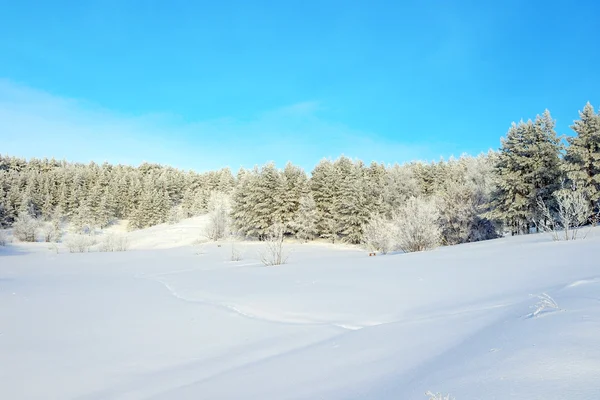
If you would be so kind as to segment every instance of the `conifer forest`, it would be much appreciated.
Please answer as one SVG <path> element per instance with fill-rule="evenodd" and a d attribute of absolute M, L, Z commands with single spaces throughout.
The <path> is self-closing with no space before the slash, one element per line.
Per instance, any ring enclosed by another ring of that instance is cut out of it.
<path fill-rule="evenodd" d="M 64 228 L 81 233 L 107 227 L 116 220 L 127 220 L 130 231 L 164 223 L 174 223 L 184 218 L 209 213 L 214 224 L 221 225 L 210 238 L 216 239 L 232 233 L 242 238 L 264 240 L 275 227 L 280 227 L 286 237 L 307 241 L 319 238 L 333 242 L 370 243 L 379 250 L 386 250 L 387 245 L 380 235 L 392 226 L 421 233 L 429 239 L 418 250 L 438 245 L 450 245 L 496 238 L 504 234 L 527 234 L 557 224 L 569 208 L 578 208 L 579 225 L 595 223 L 600 195 L 600 116 L 588 102 L 573 123 L 569 135 L 561 138 L 555 130 L 555 122 L 548 110 L 533 119 L 512 124 L 501 141 L 499 149 L 475 156 L 465 155 L 435 162 L 410 162 L 400 165 L 369 164 L 342 156 L 335 160 L 323 159 L 309 173 L 289 162 L 281 170 L 272 163 L 234 172 L 229 169 L 201 173 L 148 163 L 137 166 L 74 163 L 52 159 L 23 159 L 6 155 L 0 157 L 0 222 L 3 227 L 27 232 L 26 227 L 54 226 L 56 240 Z M 35 240 L 35 234 L 22 234 L 20 240 Z"/>

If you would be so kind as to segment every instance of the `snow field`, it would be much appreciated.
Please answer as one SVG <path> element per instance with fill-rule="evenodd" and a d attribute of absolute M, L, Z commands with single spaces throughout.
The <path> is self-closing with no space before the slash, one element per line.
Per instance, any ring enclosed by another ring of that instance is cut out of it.
<path fill-rule="evenodd" d="M 430 252 L 369 257 L 365 251 L 322 244 L 288 244 L 291 254 L 288 265 L 266 268 L 257 258 L 261 243 L 239 243 L 243 256 L 239 262 L 230 261 L 231 242 L 153 249 L 187 243 L 197 221 L 184 221 L 181 227 L 156 227 L 134 233 L 131 251 L 120 253 L 54 253 L 39 245 L 13 245 L 0 256 L 0 398 L 29 399 L 228 399 L 251 398 L 280 399 L 426 399 L 425 391 L 450 393 L 457 399 L 600 399 L 600 263 L 596 258 L 600 232 L 595 229 L 585 241 L 553 242 L 547 235 L 531 235 L 436 249 Z M 542 293 L 546 293 L 559 305 L 532 315 Z M 187 223 L 190 231 L 176 239 Z M 157 245 L 162 236 L 169 245 Z"/>

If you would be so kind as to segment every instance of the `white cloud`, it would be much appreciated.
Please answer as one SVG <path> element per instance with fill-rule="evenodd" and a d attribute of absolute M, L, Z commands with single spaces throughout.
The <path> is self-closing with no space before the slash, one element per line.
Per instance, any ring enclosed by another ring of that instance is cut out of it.
<path fill-rule="evenodd" d="M 420 158 L 430 153 L 424 146 L 400 144 L 379 138 L 375 134 L 355 131 L 343 124 L 327 120 L 319 115 L 323 107 L 316 101 L 307 101 L 267 111 L 247 120 L 228 118 L 187 123 L 177 116 L 166 114 L 130 115 L 114 112 L 79 100 L 63 98 L 5 80 L 0 80 L 0 153 L 27 157 L 49 157 L 85 162 L 89 161 L 137 164 L 143 161 L 162 163 L 182 168 L 205 170 L 229 166 L 236 169 L 240 166 L 249 167 L 272 160 L 281 166 L 289 160 L 310 170 L 321 157 L 335 158 L 341 154 L 362 159 L 366 162 L 373 160 L 390 163 Z"/>

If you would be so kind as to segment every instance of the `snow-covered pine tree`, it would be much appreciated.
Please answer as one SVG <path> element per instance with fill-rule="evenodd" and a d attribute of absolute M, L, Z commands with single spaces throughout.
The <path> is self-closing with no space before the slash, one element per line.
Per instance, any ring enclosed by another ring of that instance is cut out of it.
<path fill-rule="evenodd" d="M 588 102 L 583 109 L 584 110 L 579 112 L 580 119 L 575 121 L 571 128 L 576 134 L 576 136 L 567 138 L 569 145 L 566 150 L 564 159 L 565 163 L 564 167 L 569 180 L 576 189 L 583 191 L 593 205 L 597 206 L 597 202 L 600 200 L 600 114 L 596 114 L 592 105 Z"/>
<path fill-rule="evenodd" d="M 398 209 L 408 198 L 421 196 L 420 186 L 414 172 L 414 164 L 406 164 L 402 165 L 394 164 L 392 167 L 387 169 L 386 179 L 383 192 L 384 201 L 383 212 L 388 219 L 391 219 L 394 210 Z"/>
<path fill-rule="evenodd" d="M 71 218 L 71 226 L 73 230 L 77 233 L 88 233 L 94 230 L 95 224 L 95 218 L 92 211 L 91 198 L 88 197 L 83 199 L 83 200 L 79 206 L 73 214 Z"/>
<path fill-rule="evenodd" d="M 339 225 L 339 233 L 343 236 L 345 241 L 352 243 L 360 243 L 362 239 L 362 230 L 364 225 L 368 222 L 370 214 L 370 208 L 367 202 L 366 191 L 366 186 L 364 172 L 364 166 L 361 162 L 353 163 L 348 157 L 340 157 L 334 164 L 334 168 L 338 181 L 334 201 L 334 219 L 338 221 Z"/>
<path fill-rule="evenodd" d="M 538 198 L 550 202 L 553 192 L 559 188 L 561 179 L 560 158 L 561 144 L 554 130 L 554 122 L 551 118 L 550 114 L 546 111 L 543 116 L 537 116 L 534 123 L 530 120 L 526 123 L 522 121 L 518 124 L 513 123 L 507 134 L 506 139 L 502 138 L 502 146 L 499 153 L 496 167 L 497 183 L 497 189 L 494 195 L 495 210 L 489 215 L 501 219 L 511 230 L 511 234 L 522 233 L 528 233 L 530 228 L 536 219 L 538 211 Z"/>
<path fill-rule="evenodd" d="M 308 193 L 300 198 L 299 207 L 295 214 L 291 224 L 292 228 L 295 233 L 295 237 L 301 241 L 306 242 L 314 239 L 317 235 L 317 226 L 318 216 L 315 202 L 311 193 Z"/>
<path fill-rule="evenodd" d="M 316 205 L 317 215 L 317 232 L 321 237 L 330 239 L 333 243 L 338 238 L 339 232 L 339 223 L 336 218 L 335 213 L 335 206 L 334 206 L 337 189 L 338 179 L 333 164 L 330 160 L 322 159 L 312 172 L 312 176 L 310 182 L 312 194 Z"/>
<path fill-rule="evenodd" d="M 384 210 L 384 191 L 387 178 L 387 171 L 384 165 L 373 162 L 364 171 L 366 201 L 368 205 L 370 214 L 375 215 L 381 214 Z"/>
<path fill-rule="evenodd" d="M 272 226 L 283 221 L 282 208 L 282 204 L 283 180 L 281 172 L 276 168 L 274 163 L 269 163 L 261 168 L 254 187 L 250 187 L 251 191 L 250 195 L 252 207 L 251 211 L 254 222 L 249 234 L 263 240 Z"/>
<path fill-rule="evenodd" d="M 254 223 L 253 219 L 251 191 L 254 186 L 258 176 L 258 171 L 256 166 L 253 171 L 249 171 L 242 169 L 240 169 L 237 175 L 237 184 L 232 195 L 231 216 L 233 227 L 240 235 L 248 237 Z"/>
<path fill-rule="evenodd" d="M 217 190 L 222 193 L 228 194 L 232 193 L 235 186 L 235 178 L 231 172 L 230 168 L 226 167 L 219 171 L 219 180 L 217 186 Z"/>
<path fill-rule="evenodd" d="M 300 168 L 288 162 L 285 167 L 282 174 L 282 185 L 280 194 L 281 200 L 279 214 L 282 222 L 287 233 L 296 233 L 292 223 L 300 207 L 300 202 L 303 196 L 308 195 L 308 179 L 304 171 Z"/>
<path fill-rule="evenodd" d="M 559 189 L 563 180 L 561 160 L 561 153 L 564 148 L 555 130 L 555 122 L 552 118 L 549 110 L 545 110 L 541 116 L 537 115 L 530 130 L 532 149 L 529 159 L 529 168 L 525 168 L 530 174 L 525 176 L 527 181 L 531 187 L 530 208 L 535 220 L 539 217 L 538 202 L 538 198 L 546 202 L 553 198 L 553 193 Z"/>

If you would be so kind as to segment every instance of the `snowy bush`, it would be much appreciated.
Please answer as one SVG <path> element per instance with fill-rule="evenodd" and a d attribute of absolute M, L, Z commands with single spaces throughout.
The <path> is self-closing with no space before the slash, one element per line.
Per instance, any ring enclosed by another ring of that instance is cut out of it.
<path fill-rule="evenodd" d="M 405 252 L 412 252 L 428 250 L 438 246 L 440 238 L 440 230 L 438 224 L 438 212 L 433 202 L 420 198 L 413 197 L 407 200 L 405 204 L 398 208 L 394 214 L 393 221 L 395 232 L 395 241 L 398 247 Z"/>
<path fill-rule="evenodd" d="M 230 206 L 229 197 L 223 193 L 213 192 L 210 197 L 208 206 L 209 216 L 209 221 L 205 231 L 206 237 L 213 241 L 217 241 L 224 238 L 228 235 L 230 222 L 229 220 Z"/>
<path fill-rule="evenodd" d="M 104 252 L 112 252 L 127 251 L 129 245 L 127 237 L 123 235 L 111 234 L 107 234 L 101 242 L 99 247 L 99 251 Z"/>
<path fill-rule="evenodd" d="M 96 239 L 93 235 L 79 234 L 71 234 L 65 238 L 64 243 L 68 249 L 70 253 L 76 253 L 89 252 L 90 248 L 96 244 Z"/>
<path fill-rule="evenodd" d="M 589 217 L 592 211 L 590 203 L 585 194 L 580 191 L 576 191 L 567 189 L 561 189 L 553 194 L 556 204 L 556 211 L 553 211 L 542 199 L 538 198 L 538 206 L 541 217 L 536 224 L 542 232 L 551 232 L 554 240 L 577 240 L 580 228 L 590 221 Z"/>
<path fill-rule="evenodd" d="M 454 399 L 450 394 L 444 395 L 440 393 L 434 393 L 430 391 L 429 391 L 424 394 L 427 396 L 429 396 L 429 400 L 454 400 Z"/>
<path fill-rule="evenodd" d="M 379 251 L 383 254 L 386 254 L 393 249 L 394 245 L 393 241 L 394 237 L 392 233 L 393 228 L 391 223 L 382 216 L 379 215 L 372 218 L 370 222 L 363 227 L 363 237 L 362 239 L 365 246 L 372 251 Z"/>
<path fill-rule="evenodd" d="M 23 242 L 35 242 L 37 230 L 39 226 L 39 221 L 28 213 L 24 212 L 18 216 L 13 224 L 13 236 L 19 240 Z"/>
<path fill-rule="evenodd" d="M 8 239 L 6 233 L 2 230 L 0 230 L 0 246 L 6 246 Z"/>
<path fill-rule="evenodd" d="M 49 243 L 52 242 L 59 242 L 62 236 L 62 232 L 59 221 L 52 221 L 50 222 L 44 223 L 41 229 L 43 235 L 44 241 Z"/>
<path fill-rule="evenodd" d="M 287 260 L 287 255 L 285 251 L 283 243 L 285 228 L 282 224 L 276 224 L 269 229 L 269 232 L 265 240 L 265 248 L 259 254 L 262 263 L 266 266 L 272 266 L 285 264 Z"/>

